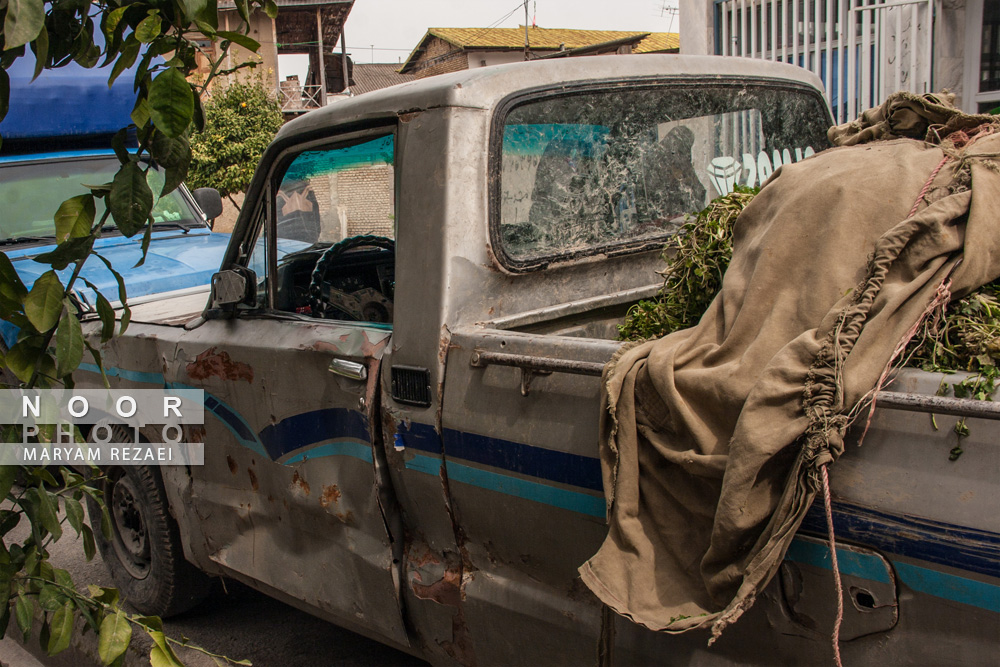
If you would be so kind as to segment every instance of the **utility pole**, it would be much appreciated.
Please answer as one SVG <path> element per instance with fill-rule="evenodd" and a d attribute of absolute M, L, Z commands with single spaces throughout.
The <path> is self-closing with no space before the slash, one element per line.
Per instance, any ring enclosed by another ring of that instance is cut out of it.
<path fill-rule="evenodd" d="M 525 24 L 525 36 L 524 55 L 524 59 L 526 62 L 529 58 L 529 45 L 528 22 L 528 0 L 524 0 Z"/>
<path fill-rule="evenodd" d="M 327 95 L 326 76 L 323 35 L 322 10 L 317 6 L 316 13 L 318 44 L 318 55 L 320 87 L 320 105 L 325 107 L 327 103 Z"/>

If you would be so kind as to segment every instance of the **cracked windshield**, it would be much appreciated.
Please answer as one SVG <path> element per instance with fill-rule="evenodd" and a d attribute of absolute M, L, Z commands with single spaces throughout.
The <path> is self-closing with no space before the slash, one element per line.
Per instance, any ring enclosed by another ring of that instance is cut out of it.
<path fill-rule="evenodd" d="M 740 187 L 758 187 L 780 166 L 800 161 L 828 146 L 820 98 L 800 90 L 731 85 L 704 87 L 663 87 L 577 94 L 528 102 L 516 107 L 505 117 L 502 144 L 500 235 L 505 256 L 516 263 L 599 252 L 609 248 L 651 241 L 674 234 L 688 217 L 702 209 L 712 199 Z"/>

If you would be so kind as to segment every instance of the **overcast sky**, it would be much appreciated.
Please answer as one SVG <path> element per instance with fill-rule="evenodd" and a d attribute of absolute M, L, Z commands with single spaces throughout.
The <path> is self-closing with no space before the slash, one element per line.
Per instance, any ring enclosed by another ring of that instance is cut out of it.
<path fill-rule="evenodd" d="M 348 52 L 356 63 L 398 63 L 404 60 L 430 27 L 496 27 L 515 28 L 524 24 L 524 5 L 514 0 L 356 0 L 345 27 Z M 529 23 L 533 15 L 538 27 L 645 31 L 654 32 L 678 32 L 678 16 L 666 10 L 677 5 L 677 0 L 529 0 Z M 282 56 L 280 66 L 282 78 L 301 69 L 300 79 L 305 79 L 306 57 Z"/>
<path fill-rule="evenodd" d="M 405 59 L 430 27 L 492 27 L 514 28 L 524 25 L 524 6 L 516 0 L 356 0 L 345 27 L 348 51 L 356 62 L 398 62 Z M 620 0 L 616 2 L 605 0 L 529 0 L 529 23 L 533 14 L 538 27 L 549 28 L 628 30 L 659 32 L 676 32 L 678 20 L 663 8 L 677 5 L 676 0 Z"/>

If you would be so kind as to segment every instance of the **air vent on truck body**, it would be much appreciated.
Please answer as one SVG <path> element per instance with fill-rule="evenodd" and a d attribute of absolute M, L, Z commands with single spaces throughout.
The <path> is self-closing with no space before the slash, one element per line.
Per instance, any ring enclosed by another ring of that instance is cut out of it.
<path fill-rule="evenodd" d="M 391 370 L 391 391 L 393 399 L 400 403 L 424 407 L 428 407 L 432 404 L 429 369 L 405 366 L 393 366 Z"/>

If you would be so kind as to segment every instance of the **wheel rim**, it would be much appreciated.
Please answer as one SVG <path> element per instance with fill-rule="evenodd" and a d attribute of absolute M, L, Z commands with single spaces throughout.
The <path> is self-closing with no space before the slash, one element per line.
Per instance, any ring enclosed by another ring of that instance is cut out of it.
<path fill-rule="evenodd" d="M 122 471 L 115 479 L 109 480 L 108 508 L 111 519 L 114 546 L 119 560 L 132 577 L 142 580 L 149 574 L 151 559 L 146 518 L 138 499 L 140 495 L 133 483 Z"/>

